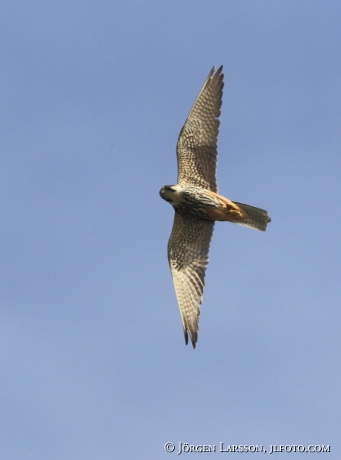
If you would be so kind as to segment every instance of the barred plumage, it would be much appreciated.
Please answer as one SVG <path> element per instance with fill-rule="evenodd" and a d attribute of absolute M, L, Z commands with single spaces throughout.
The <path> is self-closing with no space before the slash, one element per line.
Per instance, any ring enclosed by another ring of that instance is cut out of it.
<path fill-rule="evenodd" d="M 198 187 L 188 186 L 183 187 L 181 192 L 182 200 L 180 204 L 176 207 L 179 212 L 192 214 L 200 218 L 205 219 L 209 219 L 205 210 L 207 207 L 219 208 L 219 200 L 216 198 L 207 194 L 206 191 Z"/>
<path fill-rule="evenodd" d="M 203 291 L 205 273 L 208 262 L 208 254 L 215 221 L 228 221 L 260 230 L 265 231 L 267 224 L 271 220 L 266 211 L 255 207 L 231 201 L 217 193 L 216 169 L 217 151 L 217 141 L 220 110 L 222 102 L 223 76 L 222 65 L 216 72 L 213 66 L 196 100 L 180 133 L 177 145 L 178 175 L 178 184 L 173 186 L 164 186 L 160 191 L 160 196 L 174 206 L 175 214 L 173 227 L 168 246 L 168 258 L 180 311 L 185 337 L 186 345 L 188 341 L 188 332 L 194 349 L 197 341 L 199 317 Z"/>

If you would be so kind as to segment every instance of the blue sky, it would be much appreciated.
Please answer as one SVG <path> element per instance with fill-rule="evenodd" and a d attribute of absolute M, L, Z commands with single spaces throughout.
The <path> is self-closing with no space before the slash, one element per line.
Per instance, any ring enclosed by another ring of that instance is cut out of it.
<path fill-rule="evenodd" d="M 340 459 L 340 299 L 341 35 L 341 2 L 334 0 L 280 0 L 86 1 L 3 1 L 0 7 L 1 92 L 0 181 L 0 283 L 0 364 L 1 368 L 0 457 L 7 460 L 172 459 L 178 455 L 165 452 L 164 443 L 265 445 L 296 444 L 331 445 L 331 452 L 318 458 Z M 176 183 L 175 145 L 179 131 L 212 65 L 224 65 L 225 81 L 219 140 L 218 175 L 219 191 L 228 198 L 267 209 L 273 219 L 265 234 L 227 223 L 217 223 L 212 241 L 197 348 L 186 347 L 165 250 L 173 222 L 173 209 L 157 194 L 162 185 Z M 200 457 L 219 458 L 223 453 L 202 453 Z"/>

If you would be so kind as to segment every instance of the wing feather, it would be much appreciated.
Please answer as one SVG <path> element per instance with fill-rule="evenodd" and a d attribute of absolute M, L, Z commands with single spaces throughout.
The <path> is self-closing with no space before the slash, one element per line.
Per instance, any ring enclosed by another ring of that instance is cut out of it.
<path fill-rule="evenodd" d="M 215 67 L 212 68 L 199 94 L 179 135 L 177 146 L 178 174 L 178 183 L 182 185 L 195 185 L 216 192 L 217 190 L 216 172 L 217 152 L 217 141 L 220 123 L 218 119 L 222 102 L 223 79 L 222 66 L 215 72 Z"/>
<path fill-rule="evenodd" d="M 174 224 L 168 245 L 168 258 L 177 298 L 184 331 L 186 344 L 188 343 L 188 332 L 194 349 L 197 341 L 200 307 L 202 300 L 205 273 L 208 262 L 208 257 L 209 247 L 215 222 L 201 219 L 194 216 L 175 212 Z"/>

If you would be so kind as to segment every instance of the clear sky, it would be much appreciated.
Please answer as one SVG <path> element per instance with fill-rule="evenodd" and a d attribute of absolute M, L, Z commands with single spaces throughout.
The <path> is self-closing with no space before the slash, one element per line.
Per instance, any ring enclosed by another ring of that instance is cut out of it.
<path fill-rule="evenodd" d="M 200 445 L 259 444 L 270 450 L 270 445 L 331 445 L 331 453 L 317 455 L 328 460 L 341 459 L 340 334 L 341 256 L 340 252 L 341 100 L 341 4 L 339 0 L 174 0 L 170 1 L 88 0 L 25 1 L 5 0 L 0 5 L 1 94 L 0 177 L 0 309 L 0 369 L 0 458 L 6 460 L 54 460 L 177 459 L 178 442 Z M 228 198 L 267 209 L 273 220 L 264 234 L 229 223 L 217 223 L 212 241 L 197 348 L 186 347 L 165 249 L 173 223 L 173 209 L 158 196 L 162 185 L 176 183 L 175 141 L 211 66 L 224 64 L 225 82 L 219 140 L 218 175 L 219 191 Z M 200 458 L 225 458 L 223 453 L 202 453 Z M 164 451 L 166 441 L 177 445 L 174 454 Z"/>

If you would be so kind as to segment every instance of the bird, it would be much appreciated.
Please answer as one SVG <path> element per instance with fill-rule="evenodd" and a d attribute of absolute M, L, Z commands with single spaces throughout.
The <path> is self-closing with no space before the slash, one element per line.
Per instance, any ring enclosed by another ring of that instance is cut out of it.
<path fill-rule="evenodd" d="M 208 257 L 210 242 L 212 237 L 215 221 L 227 221 L 262 231 L 266 230 L 267 225 L 271 220 L 266 210 L 230 200 L 219 194 L 216 174 L 217 146 L 224 82 L 223 65 L 216 70 L 212 68 L 201 89 L 179 134 L 176 148 L 178 168 L 177 184 L 163 186 L 158 194 L 173 206 L 175 212 L 173 226 L 168 245 L 168 258 L 181 318 L 186 346 L 189 336 L 194 350 L 198 339 L 200 307 L 202 303 L 205 273 L 209 261 Z"/>

